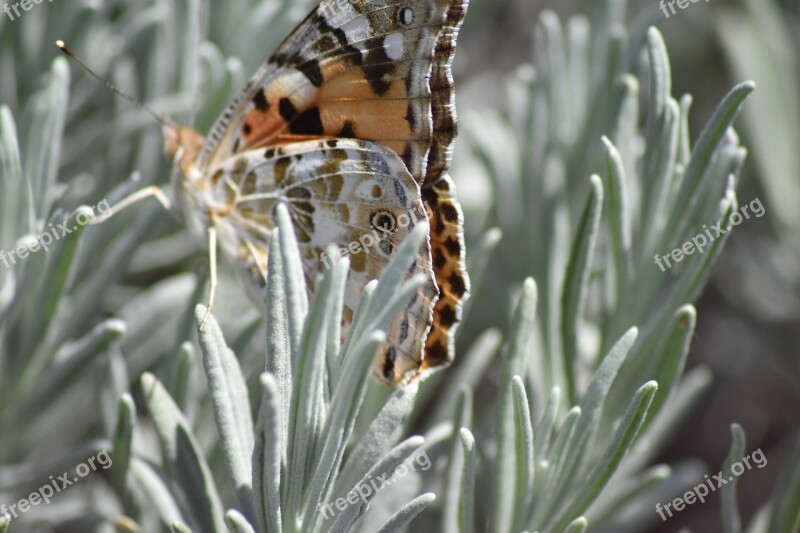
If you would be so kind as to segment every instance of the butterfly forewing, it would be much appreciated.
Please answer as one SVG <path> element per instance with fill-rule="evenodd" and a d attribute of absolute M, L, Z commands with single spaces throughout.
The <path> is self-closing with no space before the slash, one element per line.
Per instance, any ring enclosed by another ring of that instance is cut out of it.
<path fill-rule="evenodd" d="M 432 106 L 439 108 L 452 92 L 449 71 L 452 49 L 441 45 L 452 42 L 465 10 L 465 2 L 431 1 L 357 1 L 325 0 L 295 29 L 269 61 L 261 67 L 213 127 L 200 162 L 220 161 L 241 150 L 268 145 L 284 144 L 308 138 L 330 137 L 355 138 L 380 142 L 398 153 L 417 182 L 421 184 L 426 180 L 428 150 L 435 139 Z M 430 84 L 433 73 L 438 73 L 435 100 Z"/>

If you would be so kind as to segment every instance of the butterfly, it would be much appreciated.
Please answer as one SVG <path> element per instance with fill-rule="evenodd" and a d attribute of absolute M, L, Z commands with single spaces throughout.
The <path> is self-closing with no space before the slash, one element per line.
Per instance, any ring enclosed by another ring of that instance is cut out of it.
<path fill-rule="evenodd" d="M 377 379 L 393 387 L 451 363 L 454 357 L 454 336 L 469 289 L 464 252 L 463 217 L 448 170 L 457 129 L 452 66 L 458 32 L 467 10 L 467 0 L 323 0 L 293 31 L 232 100 L 205 137 L 191 128 L 170 124 L 165 128 L 166 152 L 173 160 L 174 210 L 180 213 L 191 233 L 210 247 L 213 271 L 216 247 L 239 271 L 253 300 L 264 307 L 269 244 L 279 203 L 287 206 L 297 239 L 309 292 L 327 263 L 325 253 L 330 243 L 352 251 L 351 243 L 372 244 L 350 255 L 351 267 L 345 290 L 342 336 L 346 334 L 365 284 L 378 277 L 405 236 L 419 220 L 428 219 L 430 233 L 407 275 L 422 274 L 426 281 L 401 315 L 390 325 L 386 342 L 377 355 L 373 373 Z M 153 195 L 168 203 L 161 189 L 151 188 L 138 197 Z M 216 277 L 212 273 L 211 299 L 212 304 Z"/>

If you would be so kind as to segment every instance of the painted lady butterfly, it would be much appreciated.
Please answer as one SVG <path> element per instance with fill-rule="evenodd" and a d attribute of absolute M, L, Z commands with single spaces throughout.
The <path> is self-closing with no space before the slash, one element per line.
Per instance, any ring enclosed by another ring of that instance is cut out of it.
<path fill-rule="evenodd" d="M 470 285 L 464 265 L 462 214 L 448 170 L 456 127 L 454 91 L 451 69 L 458 31 L 467 10 L 467 0 L 323 0 L 258 70 L 220 116 L 205 139 L 193 129 L 173 125 L 166 128 L 166 151 L 176 161 L 173 182 L 177 207 L 193 234 L 210 244 L 213 272 L 215 244 L 232 263 L 237 265 L 255 301 L 264 306 L 269 239 L 275 224 L 274 211 L 279 202 L 287 205 L 296 233 L 308 286 L 312 290 L 327 245 L 364 242 L 366 233 L 377 237 L 375 248 L 352 254 L 344 305 L 343 336 L 346 332 L 365 284 L 377 277 L 414 223 L 397 223 L 427 211 L 431 234 L 408 274 L 422 273 L 428 279 L 403 314 L 392 324 L 373 371 L 378 379 L 393 386 L 450 363 L 454 356 L 454 335 Z M 152 188 L 138 196 L 151 195 L 168 202 L 160 189 Z M 212 302 L 216 276 L 212 273 Z"/>

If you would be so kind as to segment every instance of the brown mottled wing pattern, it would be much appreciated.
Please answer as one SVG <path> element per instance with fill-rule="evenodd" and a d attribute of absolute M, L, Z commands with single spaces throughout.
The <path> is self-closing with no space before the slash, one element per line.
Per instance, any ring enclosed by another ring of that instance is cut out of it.
<path fill-rule="evenodd" d="M 351 139 L 332 139 L 293 143 L 288 146 L 249 151 L 231 158 L 212 172 L 213 191 L 209 191 L 209 198 L 225 198 L 233 207 L 226 215 L 215 220 L 222 252 L 242 268 L 242 272 L 258 302 L 263 306 L 266 297 L 262 274 L 267 268 L 267 245 L 275 217 L 274 211 L 279 202 L 287 205 L 294 225 L 308 286 L 313 289 L 317 276 L 333 263 L 326 253 L 327 244 L 338 245 L 341 255 L 349 257 L 351 265 L 344 301 L 343 335 L 346 333 L 365 285 L 378 277 L 403 240 L 418 222 L 426 218 L 418 186 L 396 153 L 379 144 Z M 387 333 L 387 345 L 375 365 L 375 376 L 392 386 L 415 372 L 422 364 L 423 343 L 432 322 L 432 309 L 438 295 L 431 264 L 430 247 L 425 242 L 406 277 L 421 273 L 427 281 L 408 306 L 405 313 L 396 319 Z"/>
<path fill-rule="evenodd" d="M 440 292 L 440 297 L 433 310 L 433 324 L 425 344 L 425 357 L 420 372 L 451 363 L 454 356 L 455 331 L 462 318 L 463 304 L 469 292 L 469 280 L 465 267 L 465 254 L 463 230 L 463 215 L 460 205 L 454 195 L 454 187 L 451 178 L 445 174 L 436 182 L 422 190 L 423 200 L 429 207 L 431 230 L 430 236 L 431 252 L 437 286 Z"/>
<path fill-rule="evenodd" d="M 450 164 L 453 144 L 457 131 L 454 84 L 451 67 L 454 56 L 458 32 L 466 14 L 467 3 L 457 0 L 451 0 L 442 30 L 438 36 L 434 54 L 437 59 L 434 64 L 430 81 L 432 99 L 431 108 L 434 135 L 427 160 L 426 180 L 423 186 L 423 201 L 429 206 L 431 231 L 430 240 L 435 277 L 441 295 L 434 308 L 433 324 L 426 340 L 424 361 L 419 373 L 451 363 L 455 354 L 455 339 L 456 329 L 462 318 L 463 305 L 469 293 L 470 284 L 466 268 L 462 210 L 455 195 L 455 186 L 447 172 Z"/>
<path fill-rule="evenodd" d="M 399 154 L 419 185 L 441 174 L 440 163 L 446 160 L 437 153 L 448 149 L 455 133 L 450 69 L 457 32 L 466 10 L 466 0 L 389 0 L 367 1 L 324 0 L 291 34 L 267 63 L 259 69 L 214 125 L 200 158 L 200 164 L 218 162 L 237 152 L 256 147 L 285 144 L 300 140 L 326 137 L 355 138 L 379 142 Z M 433 148 L 437 155 L 429 164 L 428 152 Z"/>
<path fill-rule="evenodd" d="M 432 312 L 433 323 L 425 345 L 425 356 L 408 352 L 405 345 L 400 353 L 390 342 L 384 353 L 383 379 L 394 384 L 417 366 L 424 370 L 448 363 L 454 358 L 454 332 L 461 319 L 462 302 L 470 287 L 465 268 L 461 209 L 455 197 L 454 185 L 447 174 L 456 128 L 454 89 L 451 68 L 458 31 L 467 11 L 467 0 L 325 0 L 292 32 L 269 61 L 258 70 L 215 123 L 196 161 L 197 168 L 208 170 L 231 164 L 238 154 L 261 153 L 261 148 L 290 149 L 295 143 L 332 138 L 370 140 L 391 149 L 420 188 L 422 197 L 431 214 L 431 257 L 436 283 L 442 293 Z M 297 235 L 302 246 L 304 234 L 310 234 L 319 252 L 326 243 L 344 244 L 314 227 L 311 235 L 303 223 L 309 215 L 294 209 Z M 412 331 L 401 323 L 394 325 L 390 337 L 425 336 L 428 326 Z M 359 274 L 353 262 L 353 272 L 367 280 L 367 276 L 377 277 L 379 263 Z M 294 198 L 294 206 L 317 205 L 313 202 Z M 437 297 L 430 291 L 423 295 L 431 306 Z M 342 209 L 359 210 L 345 202 L 336 207 Z M 398 234 L 388 241 L 396 247 Z M 420 305 L 419 296 L 412 305 Z"/>

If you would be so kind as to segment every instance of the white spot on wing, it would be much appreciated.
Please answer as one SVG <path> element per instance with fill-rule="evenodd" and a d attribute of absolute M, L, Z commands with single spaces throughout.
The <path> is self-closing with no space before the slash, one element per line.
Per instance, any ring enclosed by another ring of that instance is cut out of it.
<path fill-rule="evenodd" d="M 401 10 L 400 15 L 400 20 L 402 24 L 407 26 L 412 24 L 414 20 L 414 13 L 413 9 L 406 7 Z"/>
<path fill-rule="evenodd" d="M 402 59 L 404 52 L 404 36 L 400 33 L 394 33 L 385 37 L 383 45 L 387 56 L 391 59 L 395 61 Z"/>

